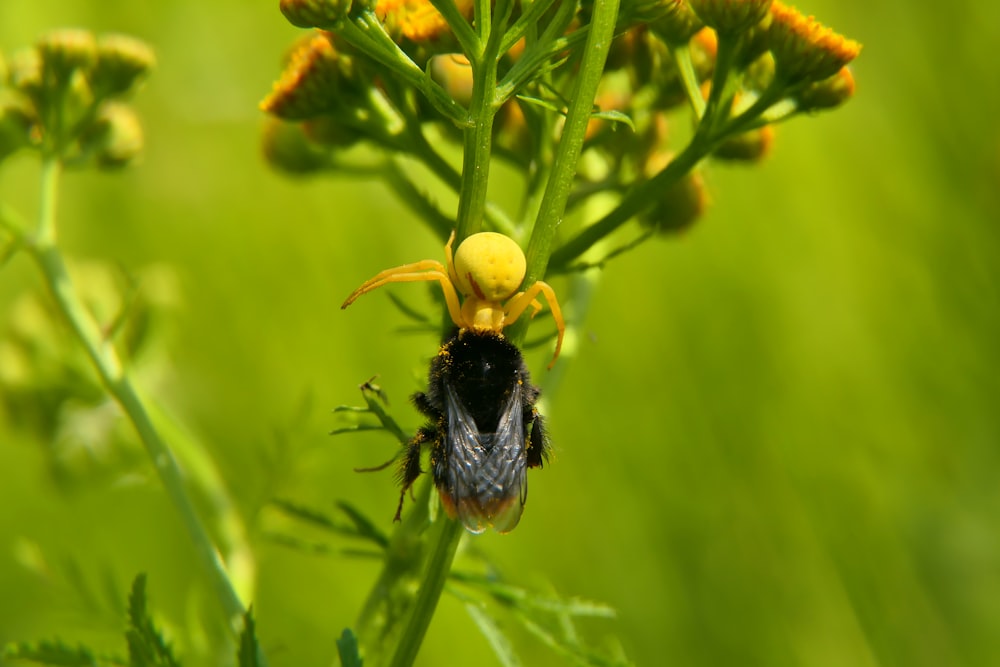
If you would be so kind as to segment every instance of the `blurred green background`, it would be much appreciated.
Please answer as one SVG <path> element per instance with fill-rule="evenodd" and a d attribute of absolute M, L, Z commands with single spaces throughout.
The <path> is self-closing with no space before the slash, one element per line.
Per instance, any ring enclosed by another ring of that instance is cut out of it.
<path fill-rule="evenodd" d="M 1000 9 L 990 3 L 845 3 L 811 0 L 801 8 L 866 46 L 854 68 L 859 93 L 843 110 L 780 127 L 772 158 L 754 169 L 713 166 L 707 174 L 714 202 L 705 220 L 680 239 L 648 244 L 608 265 L 584 327 L 581 349 L 547 408 L 556 457 L 531 477 L 531 500 L 515 533 L 472 538 L 514 581 L 609 603 L 619 618 L 584 625 L 597 645 L 615 636 L 640 665 L 1000 665 L 1000 93 L 995 65 Z M 341 313 L 338 303 L 361 281 L 384 267 L 441 254 L 441 246 L 374 182 L 328 179 L 292 182 L 271 172 L 259 158 L 260 101 L 278 73 L 280 57 L 295 34 L 272 1 L 3 0 L 0 4 L 0 49 L 8 53 L 56 26 L 132 33 L 152 43 L 159 67 L 136 101 L 148 133 L 142 166 L 118 175 L 67 174 L 60 200 L 62 245 L 78 262 L 102 262 L 145 277 L 162 301 L 153 324 L 156 356 L 139 368 L 139 383 L 209 450 L 254 532 L 259 568 L 258 629 L 273 665 L 330 665 L 336 636 L 352 622 L 379 568 L 375 563 L 304 554 L 263 540 L 261 504 L 277 495 L 327 508 L 343 497 L 389 526 L 396 497 L 392 475 L 351 472 L 387 459 L 395 445 L 383 435 L 330 438 L 336 404 L 358 403 L 357 384 L 376 374 L 406 428 L 420 423 L 404 397 L 421 386 L 434 338 L 398 335 L 403 318 L 380 293 Z M 102 451 L 72 423 L 44 443 L 0 412 L 0 643 L 56 636 L 119 649 L 121 625 L 113 607 L 137 572 L 147 572 L 153 607 L 184 655 L 209 654 L 194 628 L 214 614 L 186 535 L 135 443 Z M 495 664 L 487 644 L 453 599 L 445 597 L 418 662 L 424 665 Z M 23 256 L 0 271 L 0 336 L 7 335 L 42 284 Z M 0 171 L 0 198 L 33 216 L 38 168 L 23 156 Z M 553 664 L 555 655 L 528 636 L 517 642 L 526 664 Z M 537 379 L 544 375 L 544 352 L 528 355 Z"/>

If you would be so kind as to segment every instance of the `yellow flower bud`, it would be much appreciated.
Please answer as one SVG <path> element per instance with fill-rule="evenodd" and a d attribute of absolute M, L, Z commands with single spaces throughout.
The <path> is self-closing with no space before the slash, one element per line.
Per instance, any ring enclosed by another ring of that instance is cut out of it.
<path fill-rule="evenodd" d="M 801 111 L 815 111 L 834 108 L 844 103 L 854 95 L 855 89 L 855 79 L 846 65 L 831 77 L 811 83 L 796 94 L 796 100 Z"/>
<path fill-rule="evenodd" d="M 774 138 L 774 128 L 768 125 L 733 136 L 728 138 L 713 151 L 713 157 L 724 160 L 746 162 L 759 162 L 769 154 Z"/>
<path fill-rule="evenodd" d="M 279 7 L 282 13 L 290 23 L 298 27 L 307 28 L 331 28 L 351 11 L 352 0 L 280 0 Z"/>
<path fill-rule="evenodd" d="M 689 0 L 692 9 L 705 24 L 722 34 L 735 34 L 743 32 L 760 22 L 768 13 L 772 0 Z"/>
<path fill-rule="evenodd" d="M 320 171 L 331 166 L 329 154 L 312 143 L 305 133 L 301 124 L 288 122 L 275 118 L 270 118 L 262 135 L 262 151 L 266 160 L 272 167 L 291 175 L 304 175 Z"/>
<path fill-rule="evenodd" d="M 92 33 L 86 30 L 69 28 L 55 30 L 42 37 L 35 46 L 41 58 L 44 71 L 54 77 L 54 82 L 66 82 L 75 70 L 88 71 L 96 61 L 97 51 L 96 42 Z"/>
<path fill-rule="evenodd" d="M 652 207 L 639 216 L 640 224 L 661 234 L 665 234 L 684 231 L 703 215 L 709 204 L 709 199 L 704 180 L 699 171 L 692 171 L 660 193 Z M 669 153 L 662 150 L 651 155 L 643 169 L 647 177 L 651 177 L 666 167 L 674 157 Z"/>
<path fill-rule="evenodd" d="M 458 54 L 443 54 L 432 57 L 430 61 L 430 68 L 431 78 L 443 88 L 459 104 L 467 107 L 471 101 L 473 84 L 472 71 L 469 61 L 465 56 Z"/>
<path fill-rule="evenodd" d="M 683 44 L 689 41 L 693 35 L 699 31 L 704 25 L 701 20 L 692 10 L 689 2 L 682 0 L 677 0 L 667 4 L 667 10 L 658 18 L 649 24 L 651 30 L 669 44 Z"/>
<path fill-rule="evenodd" d="M 109 102 L 102 105 L 92 125 L 81 138 L 81 144 L 85 150 L 94 152 L 98 167 L 105 169 L 116 169 L 125 167 L 134 163 L 142 153 L 144 146 L 144 133 L 137 114 L 129 105 L 117 102 Z"/>
<path fill-rule="evenodd" d="M 32 110 L 28 104 L 11 99 L 0 100 L 0 161 L 17 151 L 32 144 L 32 130 L 36 121 Z"/>
<path fill-rule="evenodd" d="M 136 38 L 120 34 L 106 34 L 98 38 L 97 45 L 97 56 L 96 63 L 90 77 L 91 83 L 98 94 L 113 96 L 122 94 L 130 90 L 150 72 L 155 65 L 155 56 L 148 44 Z"/>

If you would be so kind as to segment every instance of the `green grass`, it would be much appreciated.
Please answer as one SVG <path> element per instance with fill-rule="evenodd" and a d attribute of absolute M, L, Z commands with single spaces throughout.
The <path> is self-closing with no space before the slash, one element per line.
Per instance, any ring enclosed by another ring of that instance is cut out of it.
<path fill-rule="evenodd" d="M 802 8 L 866 45 L 857 65 L 858 96 L 837 113 L 780 127 L 774 153 L 759 169 L 712 168 L 708 174 L 714 202 L 707 217 L 679 239 L 648 244 L 610 263 L 594 298 L 576 358 L 546 406 L 556 454 L 551 464 L 530 474 L 531 499 L 515 533 L 473 539 L 515 583 L 608 603 L 618 619 L 583 622 L 581 632 L 596 641 L 614 636 L 639 665 L 982 665 L 1000 661 L 1000 538 L 996 484 L 1000 437 L 1000 228 L 1000 137 L 990 110 L 997 108 L 990 34 L 1000 12 L 986 5 L 925 8 L 893 1 L 862 9 L 817 0 Z M 266 540 L 264 531 L 303 529 L 264 504 L 271 497 L 289 497 L 331 513 L 344 498 L 389 529 L 397 493 L 391 474 L 355 474 L 351 469 L 384 462 L 397 444 L 380 433 L 331 438 L 337 404 L 357 403 L 357 386 L 376 373 L 404 429 L 420 423 L 404 398 L 420 386 L 435 339 L 396 333 L 404 318 L 378 293 L 343 314 L 338 305 L 359 282 L 383 267 L 441 254 L 440 242 L 406 223 L 406 212 L 373 183 L 324 180 L 292 182 L 273 174 L 258 157 L 259 101 L 278 72 L 278 58 L 294 34 L 271 4 L 176 2 L 147 7 L 121 2 L 21 2 L 0 4 L 0 50 L 26 45 L 52 26 L 75 25 L 133 33 L 155 46 L 160 66 L 136 102 L 145 122 L 148 149 L 144 165 L 117 176 L 66 173 L 60 207 L 63 245 L 72 259 L 121 265 L 128 273 L 161 266 L 167 298 L 155 328 L 159 344 L 136 367 L 137 383 L 206 447 L 250 526 L 257 553 L 256 630 L 272 665 L 332 665 L 343 628 L 351 626 L 379 570 L 377 562 L 304 553 Z M 89 451 L 81 424 L 44 443 L 13 427 L 19 415 L 0 415 L 0 642 L 54 638 L 120 653 L 129 583 L 145 571 L 152 617 L 184 664 L 216 664 L 235 652 L 213 653 L 221 616 L 188 538 L 126 425 L 109 420 L 116 447 Z M 460 601 L 444 597 L 416 664 L 487 664 L 493 653 Z M 19 321 L 24 294 L 43 293 L 34 268 L 20 256 L 0 271 L 0 338 Z M 1 198 L 33 215 L 37 171 L 20 158 L 0 172 Z M 552 652 L 527 630 L 512 630 L 523 664 L 552 664 Z M 527 355 L 536 378 L 544 384 L 545 349 Z M 417 287 L 402 296 L 420 305 Z"/>

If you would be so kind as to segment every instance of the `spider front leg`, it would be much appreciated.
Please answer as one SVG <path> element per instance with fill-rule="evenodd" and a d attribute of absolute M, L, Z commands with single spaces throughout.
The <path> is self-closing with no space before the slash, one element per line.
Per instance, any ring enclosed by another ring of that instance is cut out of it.
<path fill-rule="evenodd" d="M 341 308 L 345 309 L 361 296 L 388 283 L 397 282 L 412 282 L 437 280 L 441 285 L 449 313 L 457 327 L 464 327 L 459 297 L 445 268 L 441 263 L 434 260 L 423 260 L 416 262 L 385 270 L 381 272 L 361 285 L 342 303 Z"/>
<path fill-rule="evenodd" d="M 532 318 L 537 312 L 537 297 L 541 294 L 545 299 L 552 313 L 558 334 L 554 356 L 547 368 L 552 368 L 560 352 L 565 332 L 565 323 L 553 287 L 542 281 L 536 281 L 531 287 L 512 298 L 505 306 L 505 326 L 514 323 L 529 306 L 533 308 Z"/>

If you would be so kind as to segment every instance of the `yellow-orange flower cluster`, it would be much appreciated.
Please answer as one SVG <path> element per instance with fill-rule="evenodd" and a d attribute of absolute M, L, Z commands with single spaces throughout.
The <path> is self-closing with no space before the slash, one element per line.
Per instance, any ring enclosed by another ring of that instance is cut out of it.
<path fill-rule="evenodd" d="M 307 119 L 329 110 L 331 93 L 338 88 L 340 58 L 327 33 L 318 33 L 294 50 L 280 78 L 275 82 L 272 92 L 261 102 L 260 109 L 286 120 L 298 120 Z"/>
<path fill-rule="evenodd" d="M 774 55 L 778 75 L 790 83 L 821 80 L 832 76 L 859 55 L 862 46 L 857 42 L 846 38 L 820 24 L 814 17 L 804 15 L 794 8 L 775 0 L 771 8 L 772 22 L 770 28 L 771 51 Z"/>
<path fill-rule="evenodd" d="M 396 39 L 401 37 L 416 43 L 438 40 L 451 32 L 445 19 L 429 0 L 378 0 L 375 7 L 375 13 L 384 24 L 389 35 Z M 468 17 L 472 11 L 472 0 L 456 0 L 459 12 Z"/>

